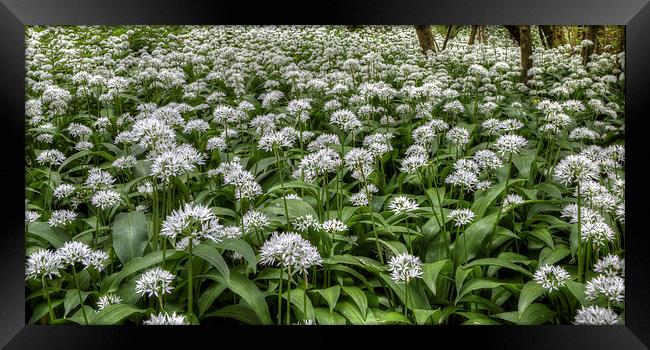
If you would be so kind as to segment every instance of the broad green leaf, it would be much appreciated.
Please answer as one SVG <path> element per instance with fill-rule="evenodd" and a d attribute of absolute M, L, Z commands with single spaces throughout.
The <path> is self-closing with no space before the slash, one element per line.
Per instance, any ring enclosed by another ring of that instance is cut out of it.
<path fill-rule="evenodd" d="M 303 289 L 295 289 L 291 288 L 291 303 L 301 314 L 304 319 L 314 319 L 314 309 L 310 299 L 305 296 Z M 285 291 L 283 291 L 282 296 L 285 300 L 288 300 L 288 293 Z M 306 311 L 305 308 L 305 303 L 306 305 Z"/>
<path fill-rule="evenodd" d="M 113 248 L 120 261 L 125 264 L 135 258 L 141 257 L 149 241 L 151 234 L 149 223 L 146 216 L 139 212 L 130 212 L 128 213 L 121 213 L 117 214 L 113 223 L 112 228 Z"/>
<path fill-rule="evenodd" d="M 534 302 L 538 298 L 546 293 L 546 289 L 541 286 L 540 284 L 535 281 L 531 280 L 524 285 L 522 289 L 519 297 L 518 306 L 518 316 L 521 317 L 528 306 Z"/>
<path fill-rule="evenodd" d="M 32 315 L 30 319 L 27 323 L 29 324 L 33 324 L 37 322 L 49 313 L 49 308 L 48 303 L 45 301 L 36 306 L 33 311 Z M 51 304 L 53 309 L 54 309 L 64 303 L 64 299 L 60 299 L 58 300 L 51 300 Z"/>
<path fill-rule="evenodd" d="M 230 271 L 228 265 L 219 252 L 216 248 L 210 245 L 206 244 L 199 244 L 193 248 L 193 254 L 201 258 L 209 263 L 225 278 L 227 285 L 230 278 Z"/>
<path fill-rule="evenodd" d="M 525 179 L 529 179 L 531 172 L 531 167 L 536 157 L 535 150 L 531 150 L 523 150 L 518 154 L 512 155 L 512 161 L 519 172 L 519 176 Z"/>
<path fill-rule="evenodd" d="M 499 287 L 508 283 L 482 278 L 476 278 L 478 279 L 473 279 L 468 282 L 464 284 L 461 290 L 457 299 L 462 299 L 464 295 L 465 295 L 479 289 L 490 289 Z"/>
<path fill-rule="evenodd" d="M 315 308 L 314 311 L 316 319 L 319 325 L 346 325 L 346 318 L 336 311 L 330 311 L 326 308 Z"/>
<path fill-rule="evenodd" d="M 257 259 L 255 253 L 249 244 L 245 241 L 241 239 L 234 240 L 226 240 L 216 245 L 225 249 L 236 252 L 241 254 L 248 263 L 248 264 L 252 269 L 255 274 L 257 271 Z"/>
<path fill-rule="evenodd" d="M 144 309 L 140 309 L 128 304 L 114 304 L 106 307 L 97 313 L 89 322 L 94 325 L 113 325 L 117 324 L 126 318 L 136 314 L 141 315 L 149 311 L 150 310 Z"/>
<path fill-rule="evenodd" d="M 566 287 L 582 306 L 586 305 L 585 294 L 585 285 L 581 283 L 574 281 L 570 280 L 566 282 Z"/>
<path fill-rule="evenodd" d="M 417 326 L 418 325 L 422 325 L 427 324 L 427 323 L 433 314 L 434 315 L 439 309 L 434 310 L 426 309 L 415 309 L 414 308 L 413 313 L 415 317 Z"/>
<path fill-rule="evenodd" d="M 490 234 L 497 218 L 497 213 L 494 213 L 480 219 L 469 225 L 456 241 L 454 244 L 454 260 L 457 265 L 466 262 L 464 261 L 474 258 L 481 248 L 484 241 Z M 467 253 L 465 250 L 467 247 Z"/>
<path fill-rule="evenodd" d="M 143 257 L 133 259 L 123 266 L 121 271 L 109 276 L 100 283 L 101 289 L 104 292 L 117 289 L 122 280 L 131 275 L 139 271 L 161 263 L 162 261 L 163 251 L 155 251 Z M 166 261 L 172 261 L 178 259 L 186 254 L 186 253 L 172 249 L 166 250 Z"/>
<path fill-rule="evenodd" d="M 315 292 L 321 295 L 327 302 L 329 306 L 330 311 L 331 313 L 334 309 L 340 295 L 341 287 L 337 285 L 329 288 L 313 290 Z"/>
<path fill-rule="evenodd" d="M 253 282 L 246 277 L 238 273 L 231 273 L 229 284 L 222 275 L 216 274 L 207 275 L 206 277 L 228 285 L 228 288 L 243 299 L 255 312 L 262 323 L 263 324 L 268 325 L 273 324 L 264 295 Z"/>
<path fill-rule="evenodd" d="M 462 267 L 466 268 L 470 268 L 476 266 L 497 266 L 513 270 L 521 273 L 532 278 L 533 274 L 531 272 L 515 264 L 505 260 L 496 258 L 483 258 L 481 259 L 475 260 Z"/>
<path fill-rule="evenodd" d="M 438 277 L 443 269 L 451 267 L 452 263 L 450 259 L 446 259 L 432 263 L 425 263 L 422 267 L 423 275 L 422 279 L 434 295 L 437 295 L 437 283 Z"/>
<path fill-rule="evenodd" d="M 76 289 L 69 289 L 66 293 L 64 300 L 64 317 L 68 315 L 70 311 L 71 311 L 75 308 L 80 305 L 78 290 Z M 88 292 L 81 291 L 81 301 L 85 301 L 87 297 L 90 293 Z"/>
<path fill-rule="evenodd" d="M 378 324 L 382 325 L 387 324 L 410 324 L 410 321 L 403 315 L 405 314 L 395 311 L 386 311 L 374 308 L 370 310 L 376 319 Z"/>
<path fill-rule="evenodd" d="M 215 317 L 229 318 L 237 320 L 249 325 L 257 325 L 261 323 L 257 315 L 253 309 L 247 305 L 243 304 L 239 304 L 235 305 L 227 305 L 216 311 L 208 313 L 203 316 L 204 318 Z"/>
<path fill-rule="evenodd" d="M 475 196 L 475 200 L 470 209 L 476 214 L 476 218 L 482 218 L 487 210 L 494 201 L 505 189 L 505 182 L 501 182 L 496 184 L 486 191 L 479 195 Z M 508 186 L 512 186 L 517 184 L 517 183 L 525 181 L 525 179 L 512 179 L 508 182 Z"/>
<path fill-rule="evenodd" d="M 532 236 L 547 244 L 549 247 L 554 248 L 554 242 L 552 237 L 548 230 L 544 228 L 537 228 L 528 233 Z"/>
<path fill-rule="evenodd" d="M 28 233 L 44 239 L 48 242 L 55 248 L 59 248 L 65 244 L 66 242 L 72 240 L 69 236 L 63 229 L 56 227 L 51 227 L 45 222 L 32 222 L 28 227 Z"/>
<path fill-rule="evenodd" d="M 367 314 L 368 302 L 366 296 L 360 288 L 352 286 L 343 286 L 342 288 L 345 293 L 352 299 L 359 308 L 364 318 L 365 318 Z"/>
<path fill-rule="evenodd" d="M 199 312 L 198 315 L 200 317 L 204 315 L 206 311 L 210 308 L 217 297 L 219 297 L 227 287 L 225 284 L 218 283 L 214 283 L 203 292 L 199 298 L 197 303 Z"/>
<path fill-rule="evenodd" d="M 345 317 L 350 323 L 354 325 L 377 324 L 377 321 L 372 313 L 368 313 L 366 319 L 362 314 L 356 305 L 350 302 L 345 300 L 340 300 L 337 304 L 335 309 Z"/>
<path fill-rule="evenodd" d="M 547 247 L 542 249 L 539 256 L 539 264 L 542 265 L 547 264 L 552 265 L 560 261 L 566 257 L 570 254 L 570 249 L 565 245 L 561 245 L 557 244 L 554 249 Z"/>
<path fill-rule="evenodd" d="M 523 325 L 541 325 L 546 323 L 551 320 L 555 316 L 555 312 L 548 308 L 545 304 L 535 303 L 527 307 L 521 316 L 518 324 Z"/>

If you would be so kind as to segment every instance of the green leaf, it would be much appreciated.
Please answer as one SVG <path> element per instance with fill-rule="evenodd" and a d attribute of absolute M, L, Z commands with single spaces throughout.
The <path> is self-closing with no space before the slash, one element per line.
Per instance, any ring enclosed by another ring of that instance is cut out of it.
<path fill-rule="evenodd" d="M 497 218 L 497 213 L 494 213 L 480 219 L 470 224 L 454 243 L 454 260 L 457 265 L 465 262 L 465 260 L 469 260 L 476 256 L 477 252 L 481 249 L 483 241 L 490 233 Z M 465 244 L 467 247 L 467 253 L 465 250 Z"/>
<path fill-rule="evenodd" d="M 328 303 L 330 312 L 333 312 L 337 302 L 340 295 L 341 287 L 337 285 L 329 288 L 313 290 L 313 292 L 315 292 L 321 295 L 327 302 Z"/>
<path fill-rule="evenodd" d="M 361 289 L 357 287 L 349 286 L 343 286 L 342 288 L 345 293 L 352 298 L 352 299 L 359 308 L 364 318 L 366 318 L 368 305 L 367 299 L 365 295 Z"/>
<path fill-rule="evenodd" d="M 230 271 L 228 265 L 219 252 L 216 248 L 210 245 L 206 244 L 199 244 L 193 248 L 193 254 L 201 258 L 209 263 L 225 278 L 226 284 L 229 284 L 230 275 Z"/>
<path fill-rule="evenodd" d="M 222 275 L 214 274 L 206 275 L 206 277 L 227 285 L 230 290 L 241 297 L 256 313 L 262 324 L 268 325 L 273 324 L 264 295 L 253 282 L 246 277 L 238 273 L 231 273 L 229 284 Z"/>
<path fill-rule="evenodd" d="M 366 319 L 362 314 L 356 305 L 346 300 L 343 300 L 338 302 L 335 309 L 343 315 L 348 321 L 354 325 L 371 324 L 376 324 L 377 321 L 372 313 L 368 313 Z"/>
<path fill-rule="evenodd" d="M 527 179 L 530 177 L 531 171 L 531 167 L 536 157 L 536 153 L 535 150 L 522 150 L 522 152 L 518 154 L 512 155 L 512 161 L 519 172 L 520 177 Z"/>
<path fill-rule="evenodd" d="M 330 311 L 326 308 L 315 308 L 314 311 L 316 319 L 319 325 L 346 325 L 346 319 L 339 313 L 335 311 Z"/>
<path fill-rule="evenodd" d="M 225 284 L 218 283 L 214 283 L 203 292 L 199 298 L 197 303 L 199 312 L 198 315 L 199 317 L 203 316 L 208 309 L 212 306 L 217 297 L 219 297 L 227 287 Z"/>
<path fill-rule="evenodd" d="M 533 274 L 527 270 L 515 264 L 505 260 L 496 258 L 483 258 L 471 262 L 463 266 L 463 268 L 470 268 L 476 266 L 497 266 L 510 269 L 521 273 L 532 278 Z"/>
<path fill-rule="evenodd" d="M 505 181 L 497 184 L 493 186 L 488 190 L 479 195 L 475 196 L 475 200 L 470 209 L 476 214 L 476 218 L 482 218 L 485 213 L 492 203 L 505 189 Z M 508 182 L 508 186 L 512 186 L 520 182 L 526 181 L 523 179 L 515 179 L 517 180 L 510 179 Z"/>
<path fill-rule="evenodd" d="M 245 241 L 241 239 L 235 240 L 226 240 L 216 245 L 222 247 L 225 249 L 236 252 L 241 254 L 248 263 L 248 264 L 252 269 L 255 274 L 257 271 L 257 259 L 255 253 L 249 244 Z"/>
<path fill-rule="evenodd" d="M 541 250 L 539 257 L 539 265 L 547 264 L 552 265 L 563 259 L 570 254 L 570 249 L 565 245 L 556 245 L 554 249 L 546 247 Z"/>
<path fill-rule="evenodd" d="M 521 316 L 518 324 L 523 325 L 541 325 L 546 323 L 551 320 L 556 313 L 543 304 L 535 303 L 528 306 Z"/>
<path fill-rule="evenodd" d="M 549 247 L 554 248 L 554 242 L 552 237 L 548 230 L 545 228 L 537 228 L 532 231 L 529 234 L 534 237 L 547 244 Z"/>
<path fill-rule="evenodd" d="M 546 293 L 546 289 L 542 287 L 539 283 L 531 280 L 524 285 L 522 289 L 519 297 L 518 306 L 518 317 L 522 317 L 523 314 L 531 303 L 532 303 L 538 298 Z"/>
<path fill-rule="evenodd" d="M 123 279 L 141 270 L 160 263 L 162 262 L 163 251 L 156 251 L 145 256 L 133 259 L 123 266 L 121 271 L 109 276 L 103 280 L 100 286 L 102 291 L 116 290 Z M 166 261 L 172 261 L 186 255 L 186 253 L 172 249 L 166 250 Z"/>
<path fill-rule="evenodd" d="M 490 289 L 502 286 L 508 284 L 508 283 L 482 278 L 476 278 L 478 279 L 473 279 L 463 285 L 462 289 L 461 289 L 457 300 L 463 298 L 463 296 L 475 290 L 482 289 Z"/>
<path fill-rule="evenodd" d="M 228 305 L 218 310 L 204 315 L 204 318 L 212 317 L 216 317 L 229 318 L 237 320 L 249 325 L 257 325 L 261 323 L 257 315 L 253 309 L 247 305 L 243 304 L 236 305 Z"/>
<path fill-rule="evenodd" d="M 422 268 L 423 274 L 423 280 L 427 286 L 432 292 L 435 295 L 437 295 L 437 283 L 438 277 L 443 269 L 451 267 L 452 263 L 450 259 L 446 259 L 432 263 L 427 263 L 423 264 Z"/>
<path fill-rule="evenodd" d="M 395 311 L 386 311 L 375 308 L 370 310 L 378 322 L 377 323 L 381 325 L 386 324 L 410 324 L 409 319 L 405 317 L 402 313 Z"/>
<path fill-rule="evenodd" d="M 48 303 L 45 301 L 36 306 L 33 311 L 33 313 L 30 319 L 27 323 L 29 324 L 33 324 L 37 322 L 49 313 L 49 308 Z M 64 299 L 60 299 L 58 300 L 52 300 L 51 304 L 53 309 L 54 309 L 64 303 Z"/>
<path fill-rule="evenodd" d="M 146 309 L 140 309 L 128 304 L 114 304 L 106 307 L 97 313 L 89 322 L 94 325 L 113 325 L 117 324 L 121 321 L 128 317 L 136 314 L 141 315 L 151 310 Z"/>
<path fill-rule="evenodd" d="M 71 311 L 76 307 L 80 305 L 79 297 L 77 289 L 71 289 L 67 291 L 64 300 L 64 317 L 68 315 L 70 311 Z M 91 293 L 82 291 L 81 296 L 82 301 L 86 301 L 87 296 Z"/>
<path fill-rule="evenodd" d="M 426 309 L 414 309 L 413 312 L 416 320 L 416 324 L 419 325 L 425 325 L 432 315 L 436 313 L 439 309 L 434 310 Z"/>
<path fill-rule="evenodd" d="M 51 227 L 45 222 L 32 222 L 28 227 L 28 233 L 32 234 L 36 236 L 44 239 L 48 242 L 55 248 L 59 248 L 65 244 L 66 242 L 71 240 L 70 236 L 62 229 L 57 227 Z"/>
<path fill-rule="evenodd" d="M 151 234 L 149 223 L 145 215 L 139 212 L 130 212 L 128 213 L 120 213 L 116 215 L 112 228 L 113 247 L 117 256 L 122 263 L 125 264 L 135 258 L 141 257 L 149 241 Z"/>
<path fill-rule="evenodd" d="M 585 295 L 585 285 L 581 283 L 570 280 L 566 282 L 566 286 L 573 296 L 577 299 L 581 306 L 583 306 L 586 304 Z"/>
<path fill-rule="evenodd" d="M 291 304 L 298 310 L 299 310 L 303 317 L 303 319 L 315 319 L 314 310 L 310 299 L 306 297 L 303 289 L 291 289 Z M 282 297 L 286 300 L 288 300 L 288 293 L 283 292 Z M 304 307 L 306 302 L 306 311 Z"/>

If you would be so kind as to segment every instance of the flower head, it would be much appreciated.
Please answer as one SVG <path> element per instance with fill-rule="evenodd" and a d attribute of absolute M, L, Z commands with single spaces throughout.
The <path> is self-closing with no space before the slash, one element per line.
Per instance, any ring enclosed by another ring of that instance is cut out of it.
<path fill-rule="evenodd" d="M 594 305 L 589 306 L 583 306 L 578 310 L 574 320 L 573 324 L 578 325 L 615 325 L 618 321 L 619 317 L 615 312 L 610 309 Z"/>
<path fill-rule="evenodd" d="M 540 266 L 536 271 L 533 277 L 534 280 L 541 285 L 550 292 L 554 290 L 559 290 L 559 288 L 565 285 L 566 281 L 570 279 L 569 273 L 563 268 L 559 266 L 550 265 L 546 264 L 547 265 Z"/>
<path fill-rule="evenodd" d="M 25 272 L 27 279 L 37 279 L 43 277 L 51 278 L 60 275 L 59 269 L 64 268 L 59 254 L 53 251 L 42 249 L 40 249 L 29 255 L 26 265 Z"/>
<path fill-rule="evenodd" d="M 404 282 L 408 283 L 411 279 L 418 278 L 422 278 L 422 264 L 419 257 L 414 256 L 407 253 L 401 253 L 401 254 L 393 256 L 388 263 L 388 267 L 391 273 L 391 277 L 394 282 Z"/>
<path fill-rule="evenodd" d="M 175 277 L 169 272 L 159 267 L 155 267 L 144 272 L 138 280 L 136 281 L 135 292 L 142 295 L 155 296 L 157 297 L 164 294 L 170 294 L 173 289 L 171 285 Z"/>
<path fill-rule="evenodd" d="M 270 238 L 264 243 L 260 249 L 260 264 L 265 265 L 277 265 L 283 268 L 287 268 L 292 272 L 300 272 L 307 273 L 308 268 L 322 263 L 322 259 L 317 249 L 308 241 L 296 233 L 290 232 L 280 233 L 274 232 Z"/>

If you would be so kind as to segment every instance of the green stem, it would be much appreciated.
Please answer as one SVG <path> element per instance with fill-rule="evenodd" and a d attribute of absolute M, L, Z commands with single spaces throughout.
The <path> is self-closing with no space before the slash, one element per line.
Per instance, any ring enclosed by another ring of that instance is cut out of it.
<path fill-rule="evenodd" d="M 86 325 L 89 325 L 88 320 L 85 309 L 84 308 L 83 301 L 77 277 L 76 269 L 73 262 L 72 266 L 73 272 L 73 277 L 77 291 L 78 296 L 80 305 L 84 319 Z"/>
<path fill-rule="evenodd" d="M 288 270 L 288 275 L 287 292 L 288 302 L 287 300 L 286 319 L 286 324 L 288 325 L 290 324 L 291 316 L 290 318 L 291 309 L 290 311 L 291 305 L 291 281 L 292 279 L 291 268 L 289 265 Z"/>
<path fill-rule="evenodd" d="M 283 170 L 284 166 L 282 161 L 281 163 L 280 159 L 279 154 L 277 150 L 274 150 L 274 151 L 276 158 L 276 163 L 279 163 L 279 172 L 281 184 L 283 198 L 283 202 L 285 211 L 286 223 L 286 228 L 288 232 L 290 229 L 290 222 L 288 210 L 288 207 L 286 199 L 286 193 L 284 185 L 284 177 Z"/>
<path fill-rule="evenodd" d="M 279 288 L 278 301 L 278 308 L 277 319 L 278 325 L 282 324 L 282 299 L 283 279 L 283 273 L 284 269 L 282 268 L 281 267 L 280 272 Z"/>
<path fill-rule="evenodd" d="M 192 251 L 193 241 L 191 237 L 189 238 L 188 253 L 189 251 L 188 271 L 188 317 L 191 320 L 193 313 L 193 256 Z"/>
<path fill-rule="evenodd" d="M 49 315 L 50 319 L 50 323 L 52 323 L 53 322 L 55 318 L 54 313 L 53 311 L 50 297 L 46 282 L 45 275 L 42 276 L 43 289 L 43 293 L 45 294 L 48 305 Z"/>

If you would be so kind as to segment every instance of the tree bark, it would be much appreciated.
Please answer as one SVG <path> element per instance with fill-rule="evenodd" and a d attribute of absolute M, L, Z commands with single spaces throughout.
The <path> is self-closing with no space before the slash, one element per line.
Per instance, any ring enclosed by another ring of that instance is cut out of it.
<path fill-rule="evenodd" d="M 532 57 L 532 48 L 531 31 L 529 25 L 518 26 L 519 32 L 520 43 L 521 63 L 522 71 L 521 69 L 520 81 L 525 84 L 528 82 L 528 70 L 533 67 Z"/>
<path fill-rule="evenodd" d="M 435 43 L 431 29 L 429 25 L 416 25 L 415 27 L 421 49 L 424 54 L 427 55 L 429 50 L 435 54 L 436 52 L 434 44 Z"/>
<path fill-rule="evenodd" d="M 510 34 L 512 39 L 516 42 L 519 47 L 520 45 L 520 35 L 519 26 L 513 25 L 505 25 L 504 27 L 507 29 Z"/>
<path fill-rule="evenodd" d="M 468 45 L 474 45 L 478 30 L 479 26 L 475 25 L 472 25 L 468 42 Z"/>
<path fill-rule="evenodd" d="M 597 52 L 598 44 L 598 35 L 604 26 L 600 25 L 589 25 L 585 27 L 584 33 L 583 40 L 589 40 L 594 44 L 582 48 L 583 64 L 587 64 L 590 60 L 590 56 L 595 52 Z"/>
<path fill-rule="evenodd" d="M 482 44 L 486 45 L 488 42 L 488 36 L 486 28 L 486 26 L 480 26 L 479 35 L 480 40 Z"/>

